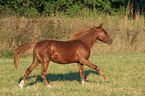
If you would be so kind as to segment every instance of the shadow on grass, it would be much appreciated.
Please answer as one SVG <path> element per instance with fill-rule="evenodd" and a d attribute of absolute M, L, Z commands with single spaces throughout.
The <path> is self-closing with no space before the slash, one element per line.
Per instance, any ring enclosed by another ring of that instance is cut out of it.
<path fill-rule="evenodd" d="M 46 74 L 46 78 L 48 82 L 53 81 L 72 81 L 77 80 L 75 81 L 81 82 L 80 73 L 78 72 L 69 72 L 71 73 L 63 74 L 53 74 L 49 73 L 51 74 Z M 30 86 L 36 84 L 38 82 L 43 82 L 43 81 L 40 75 L 32 75 L 34 76 L 29 76 L 28 75 L 27 80 L 32 78 L 36 78 L 37 79 L 33 82 L 31 82 L 26 86 Z M 98 75 L 99 75 L 97 71 L 89 70 L 84 70 L 85 77 L 85 81 L 88 82 L 90 82 L 86 80 L 87 76 L 91 73 Z M 23 77 L 21 77 L 18 82 L 19 84 L 20 82 L 21 81 Z"/>

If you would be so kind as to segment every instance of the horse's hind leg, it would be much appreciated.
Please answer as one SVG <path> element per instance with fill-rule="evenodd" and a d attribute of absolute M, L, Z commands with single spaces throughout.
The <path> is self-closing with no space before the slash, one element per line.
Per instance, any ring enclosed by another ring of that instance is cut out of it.
<path fill-rule="evenodd" d="M 44 82 L 47 87 L 51 87 L 48 82 L 46 78 L 46 73 L 49 63 L 49 58 L 45 58 L 44 60 L 40 61 L 41 63 L 41 71 L 40 75 Z"/>
<path fill-rule="evenodd" d="M 79 72 L 80 70 L 80 75 L 82 83 L 83 85 L 85 81 L 84 78 L 84 73 L 83 64 L 79 63 L 78 62 Z"/>
<path fill-rule="evenodd" d="M 19 85 L 22 90 L 23 88 L 24 82 L 29 74 L 36 68 L 37 65 L 38 67 L 39 63 L 39 62 L 37 58 L 34 58 L 32 63 L 27 69 L 24 76 Z"/>

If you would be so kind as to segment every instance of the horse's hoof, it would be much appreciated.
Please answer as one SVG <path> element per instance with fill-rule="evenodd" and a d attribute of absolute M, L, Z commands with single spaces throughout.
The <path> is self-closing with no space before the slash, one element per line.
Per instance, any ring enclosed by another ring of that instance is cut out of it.
<path fill-rule="evenodd" d="M 84 85 L 84 83 L 86 82 L 82 81 L 82 85 Z"/>
<path fill-rule="evenodd" d="M 46 85 L 47 88 L 51 88 L 53 86 L 49 85 Z"/>
<path fill-rule="evenodd" d="M 22 88 L 23 90 L 23 86 L 19 86 L 21 90 Z"/>
<path fill-rule="evenodd" d="M 109 81 L 107 80 L 104 81 L 107 83 L 109 83 Z"/>

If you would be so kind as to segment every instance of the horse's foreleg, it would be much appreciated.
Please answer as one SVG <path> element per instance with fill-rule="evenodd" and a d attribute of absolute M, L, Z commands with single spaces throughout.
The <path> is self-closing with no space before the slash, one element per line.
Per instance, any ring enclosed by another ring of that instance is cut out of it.
<path fill-rule="evenodd" d="M 83 85 L 85 81 L 84 77 L 84 73 L 83 64 L 79 63 L 78 62 L 79 72 L 80 70 L 80 75 L 82 83 Z"/>
<path fill-rule="evenodd" d="M 103 79 L 107 82 L 108 82 L 108 80 L 104 74 L 100 71 L 99 67 L 93 64 L 88 60 L 86 59 L 82 59 L 80 62 L 80 63 L 90 67 L 96 70 L 100 75 L 100 77 L 101 75 Z"/>
<path fill-rule="evenodd" d="M 28 67 L 26 71 L 24 76 L 19 85 L 22 90 L 23 88 L 24 82 L 29 74 L 36 68 L 37 65 L 38 67 L 39 62 L 37 60 L 33 60 L 32 64 Z"/>

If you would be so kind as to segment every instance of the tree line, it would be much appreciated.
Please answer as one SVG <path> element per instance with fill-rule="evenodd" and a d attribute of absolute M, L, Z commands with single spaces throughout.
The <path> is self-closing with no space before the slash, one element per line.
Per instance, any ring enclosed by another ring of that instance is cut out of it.
<path fill-rule="evenodd" d="M 0 0 L 0 15 L 4 15 L 3 16 L 7 15 L 11 15 L 28 16 L 38 16 L 42 15 L 49 16 L 58 14 L 62 14 L 63 13 L 67 15 L 85 15 L 87 11 L 88 12 L 94 12 L 98 14 L 102 14 L 100 13 L 103 12 L 108 14 L 112 14 L 118 12 L 124 12 L 126 9 L 128 4 L 130 4 L 130 6 L 133 6 L 134 10 L 139 9 L 144 11 L 145 4 L 145 0 Z"/>

